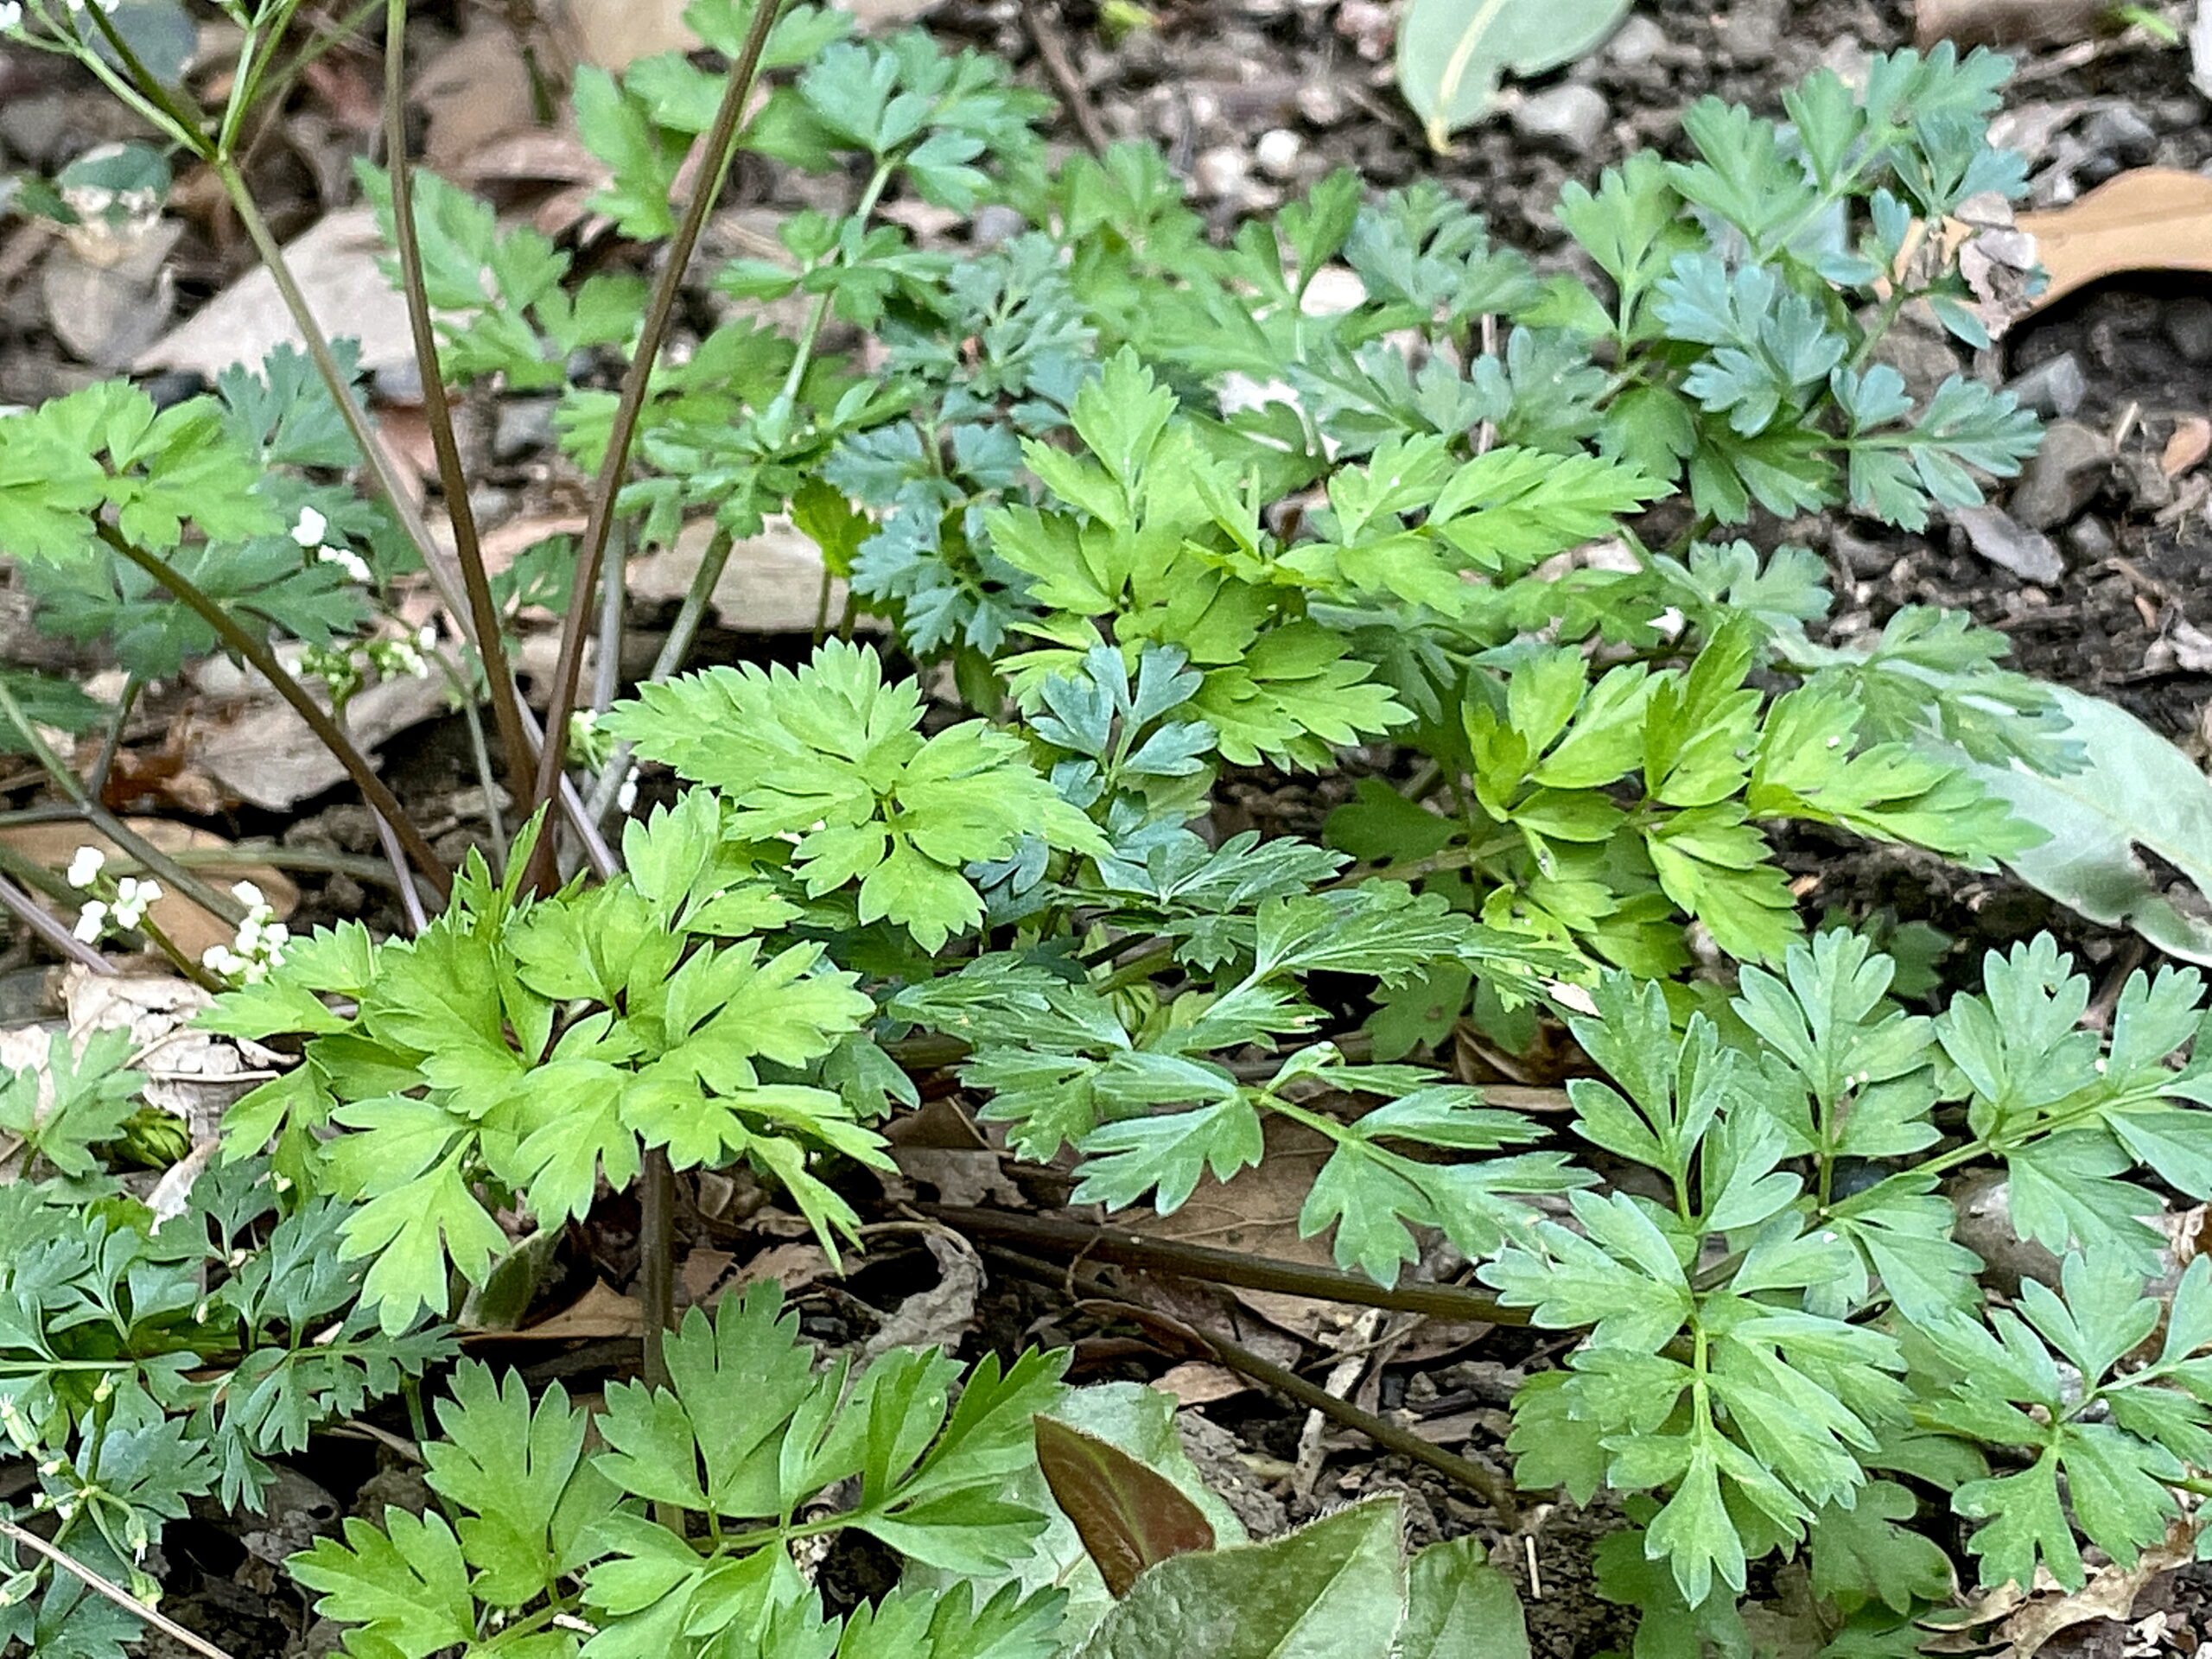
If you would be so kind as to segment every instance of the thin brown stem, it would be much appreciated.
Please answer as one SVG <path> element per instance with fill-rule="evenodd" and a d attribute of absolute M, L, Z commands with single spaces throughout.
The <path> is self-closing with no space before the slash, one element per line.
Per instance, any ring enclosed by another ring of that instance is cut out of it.
<path fill-rule="evenodd" d="M 104 522 L 97 526 L 99 535 L 114 550 L 141 569 L 202 619 L 225 644 L 262 674 L 348 772 L 372 810 L 387 819 L 409 855 L 443 899 L 450 892 L 450 875 L 426 838 L 368 761 L 332 718 L 284 667 L 267 644 L 241 626 L 219 604 L 159 557 L 136 546 Z"/>
<path fill-rule="evenodd" d="M 136 673 L 128 677 L 92 773 L 86 782 L 86 794 L 93 800 L 104 802 L 106 788 L 128 721 L 143 683 Z"/>
<path fill-rule="evenodd" d="M 406 0 L 389 0 L 385 56 L 385 79 L 384 115 L 396 246 L 423 388 L 423 404 L 470 617 L 513 793 L 519 800 L 524 794 L 537 753 L 524 733 L 519 694 L 508 660 L 443 379 L 413 207 L 411 168 L 407 151 L 404 42 L 408 9 Z"/>
<path fill-rule="evenodd" d="M 532 804 L 552 800 L 565 766 L 568 718 L 576 705 L 583 652 L 618 502 L 654 367 L 670 330 L 685 273 L 732 160 L 770 32 L 781 9 L 781 0 L 759 0 L 707 140 L 697 185 L 668 250 L 634 358 L 630 365 L 610 430 L 575 569 L 548 709 Z M 556 867 L 553 836 L 540 841 L 533 859 L 533 879 L 542 888 L 554 880 Z"/>
<path fill-rule="evenodd" d="M 402 485 L 383 442 L 362 410 L 274 236 L 235 164 L 225 161 L 215 165 L 218 176 L 306 342 L 309 357 L 339 409 L 378 493 L 384 498 L 423 563 L 441 601 L 469 642 L 481 650 L 452 559 L 433 539 L 421 514 Z M 594 870 L 603 877 L 613 874 L 618 865 L 595 824 L 585 817 L 582 802 L 573 788 L 564 787 L 558 798 L 560 810 L 583 842 Z M 543 742 L 543 734 L 525 708 L 522 722 L 525 736 L 533 745 Z"/>
<path fill-rule="evenodd" d="M 975 1208 L 923 1205 L 922 1211 L 965 1235 L 1009 1241 L 1025 1249 L 1108 1262 L 1203 1281 L 1415 1313 L 1442 1319 L 1522 1326 L 1529 1321 L 1527 1310 L 1503 1306 L 1484 1293 L 1454 1285 L 1410 1282 L 1388 1288 L 1357 1274 L 1139 1234 L 1122 1230 Z"/>
<path fill-rule="evenodd" d="M 1124 1294 L 1091 1277 L 1016 1252 L 989 1246 L 989 1255 L 1021 1275 L 1047 1285 L 1061 1286 L 1104 1312 L 1128 1318 L 1192 1352 L 1212 1359 L 1364 1436 L 1376 1445 L 1423 1464 L 1471 1490 L 1490 1504 L 1504 1528 L 1517 1529 L 1521 1514 L 1510 1481 L 1489 1469 L 1427 1442 L 1416 1434 L 1364 1410 L 1228 1339 L 1215 1336 L 1128 1299 Z"/>
<path fill-rule="evenodd" d="M 66 1570 L 94 1592 L 206 1659 L 233 1659 L 225 1649 L 171 1619 L 35 1534 L 13 1522 L 0 1519 L 0 1535 Z"/>

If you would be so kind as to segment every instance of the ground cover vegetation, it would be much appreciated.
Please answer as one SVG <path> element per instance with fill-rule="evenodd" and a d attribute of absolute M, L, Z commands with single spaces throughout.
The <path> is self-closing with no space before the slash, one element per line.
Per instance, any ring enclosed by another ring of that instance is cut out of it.
<path fill-rule="evenodd" d="M 233 943 L 191 959 L 150 923 L 143 877 L 73 866 L 79 953 L 104 933 L 140 939 L 222 992 L 204 1023 L 290 1060 L 230 1112 L 218 1159 L 160 1216 L 119 1185 L 122 1161 L 175 1162 L 121 1042 L 101 1041 L 0 1093 L 29 1161 L 0 1201 L 0 1431 L 37 1472 L 0 1546 L 0 1636 L 43 1656 L 115 1654 L 141 1624 L 31 1538 L 149 1605 L 148 1545 L 197 1495 L 247 1507 L 320 1428 L 404 1394 L 437 1502 L 316 1542 L 289 1567 L 359 1656 L 988 1656 L 1515 1651 L 1511 1590 L 1467 1540 L 1407 1554 L 1387 1499 L 1251 1544 L 1175 1448 L 1160 1396 L 1065 1385 L 1063 1355 L 817 1362 L 771 1286 L 671 1323 L 664 1262 L 641 1377 L 595 1409 L 460 1359 L 454 1316 L 517 1245 L 634 1187 L 663 1251 L 676 1184 L 740 1165 L 788 1198 L 833 1255 L 861 1240 L 853 1196 L 925 1076 L 950 1073 L 1020 1158 L 1068 1168 L 1077 1202 L 1166 1213 L 1263 1158 L 1272 1121 L 1327 1141 L 1300 1226 L 1385 1291 L 1440 1236 L 1509 1318 L 1563 1336 L 1513 1402 L 1512 1473 L 1481 1495 L 1616 1493 L 1630 1520 L 1600 1552 L 1606 1592 L 1640 1609 L 1639 1655 L 1752 1651 L 1739 1603 L 1769 1562 L 1802 1559 L 1836 1653 L 1914 1652 L 1961 1586 L 2083 1582 L 2085 1554 L 2126 1565 L 2188 1522 L 2212 1457 L 2212 1267 L 2161 1290 L 2160 1193 L 2212 1197 L 2204 986 L 2186 969 L 2133 976 L 2094 1030 L 2088 981 L 2048 938 L 2011 950 L 1932 1016 L 1899 1001 L 1910 944 L 1802 916 L 1770 836 L 1814 823 L 1987 868 L 2048 835 L 1986 784 L 1992 768 L 2063 778 L 2087 759 L 2051 690 L 2004 668 L 2005 640 L 1952 613 L 1907 608 L 1863 652 L 1826 645 L 1821 561 L 1739 533 L 1750 521 L 1836 507 L 1916 531 L 2034 453 L 2035 417 L 1971 378 L 1915 397 L 1878 348 L 1907 307 L 1985 340 L 1950 225 L 1996 224 L 2024 174 L 1986 136 L 2008 66 L 1986 52 L 1882 56 L 1857 86 L 1821 71 L 1762 113 L 1709 100 L 1685 111 L 1683 159 L 1640 154 L 1558 203 L 1596 277 L 1542 276 L 1440 188 L 1372 193 L 1345 171 L 1224 243 L 1208 238 L 1159 153 L 1135 144 L 1047 164 L 1038 100 L 994 60 L 912 32 L 861 40 L 833 10 L 701 0 L 690 18 L 712 51 L 578 79 L 579 130 L 613 175 L 596 205 L 629 239 L 667 245 L 655 278 L 575 271 L 563 248 L 404 159 L 361 172 L 412 306 L 453 520 L 450 551 L 393 489 L 342 340 L 280 353 L 168 409 L 118 380 L 0 418 L 0 534 L 56 632 L 108 638 L 134 677 L 229 652 L 315 720 L 382 823 L 421 912 L 411 934 L 285 933 L 242 891 Z M 687 624 L 654 674 L 595 719 L 575 715 L 607 568 L 702 511 L 718 526 L 687 626 L 732 549 L 787 514 L 849 588 L 806 662 L 683 671 Z M 601 483 L 586 532 L 536 577 L 569 616 L 544 721 L 518 695 L 508 636 L 518 578 L 486 575 L 442 391 L 490 381 L 558 392 L 561 446 Z M 527 820 L 511 843 L 449 870 L 344 730 L 346 696 L 432 658 L 477 709 Z M 736 258 L 714 281 L 736 301 L 806 300 L 792 331 L 741 310 L 678 362 L 660 352 L 708 201 L 741 151 L 853 181 L 850 211 L 791 218 L 780 259 Z M 226 108 L 193 108 L 107 12 L 29 3 L 15 27 L 86 62 L 256 213 L 233 146 L 293 5 L 225 3 L 249 44 Z M 1509 1049 L 1560 1022 L 1591 1062 L 1564 1123 L 1488 1103 L 1434 1055 L 1463 1020 Z M 1319 838 L 1207 833 L 1224 774 L 1250 767 L 1357 775 Z M 2063 1260 L 2060 1283 L 1988 1294 L 1941 1177 L 2001 1169 L 2013 1229 Z M 801 1569 L 810 1544 L 851 1530 L 907 1563 L 888 1597 L 836 1615 Z M 1028 227 L 961 260 L 921 249 L 882 207 L 1012 207 Z M 74 686 L 11 671 L 0 710 L 20 739 L 105 717 Z M 395 585 L 425 574 L 446 606 L 427 639 L 395 622 Z M 570 376 L 583 350 L 625 355 L 619 388 Z M 1355 301 L 1317 302 L 1330 269 L 1357 277 Z"/>

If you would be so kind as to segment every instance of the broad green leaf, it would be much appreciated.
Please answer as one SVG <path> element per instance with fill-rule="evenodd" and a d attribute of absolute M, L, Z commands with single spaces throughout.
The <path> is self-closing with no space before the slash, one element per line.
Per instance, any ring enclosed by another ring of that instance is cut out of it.
<path fill-rule="evenodd" d="M 1347 1654 L 1386 1654 L 1403 1618 L 1408 1578 L 1396 1500 L 1368 1500 L 1264 1543 L 1175 1556 L 1147 1570 L 1077 1652 L 1082 1659 L 1340 1659 Z"/>
<path fill-rule="evenodd" d="M 2044 776 L 2017 762 L 2003 766 L 1954 758 L 1989 791 L 2050 836 L 2041 845 L 2008 853 L 2005 861 L 2024 880 L 2097 924 L 2129 926 L 2162 950 L 2186 961 L 2212 963 L 2212 923 L 2203 918 L 2204 899 L 2212 896 L 2212 782 L 2177 748 L 2116 705 L 2060 685 L 2047 688 L 2083 749 L 2087 766 L 2065 776 Z M 2188 902 L 2178 904 L 2136 850 L 2139 848 L 2170 864 L 2196 888 Z"/>
<path fill-rule="evenodd" d="M 1491 1565 L 1478 1539 L 1464 1537 L 1426 1547 L 1413 1556 L 1409 1576 L 1407 1618 L 1390 1659 L 1528 1659 L 1529 1649 L 1521 1600 L 1510 1580 Z"/>
<path fill-rule="evenodd" d="M 1397 71 L 1401 89 L 1423 123 L 1431 147 L 1440 152 L 1448 149 L 1450 135 L 1479 119 L 1495 98 L 1501 73 L 1533 76 L 1581 55 L 1602 41 L 1629 8 L 1630 0 L 1411 0 L 1398 21 Z"/>

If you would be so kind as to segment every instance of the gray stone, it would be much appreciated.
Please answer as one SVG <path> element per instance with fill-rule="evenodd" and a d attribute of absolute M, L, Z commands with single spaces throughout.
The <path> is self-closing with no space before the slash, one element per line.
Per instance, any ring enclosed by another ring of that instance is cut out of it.
<path fill-rule="evenodd" d="M 371 383 L 372 394 L 378 402 L 394 407 L 418 407 L 423 403 L 423 386 L 420 366 L 411 357 L 403 361 L 384 365 L 373 372 Z"/>
<path fill-rule="evenodd" d="M 2012 518 L 2031 529 L 2045 530 L 2069 521 L 2088 505 L 2109 478 L 2113 455 L 2112 447 L 2104 435 L 2078 423 L 2061 420 L 2046 429 L 2041 446 L 2012 492 L 2008 504 Z"/>
<path fill-rule="evenodd" d="M 1667 43 L 1668 35 L 1659 23 L 1641 11 L 1631 14 L 1606 43 L 1604 54 L 1612 62 L 1625 67 L 1633 67 L 1650 60 Z"/>
<path fill-rule="evenodd" d="M 2023 372 L 2007 386 L 2022 405 L 2047 418 L 2072 416 L 2081 409 L 2088 390 L 2086 377 L 2075 355 L 2069 352 L 2058 355 Z"/>
<path fill-rule="evenodd" d="M 2175 300 L 2165 308 L 2163 323 L 2165 336 L 2186 361 L 2196 366 L 2212 362 L 2212 300 L 2194 296 Z"/>
<path fill-rule="evenodd" d="M 1952 340 L 1932 320 L 1907 312 L 1881 338 L 1874 351 L 1875 359 L 1896 369 L 1904 380 L 1907 391 L 1918 401 L 1926 401 L 1948 378 L 1963 372 L 1963 358 Z"/>
<path fill-rule="evenodd" d="M 2133 106 L 2119 103 L 2097 111 L 2085 124 L 2081 136 L 2084 143 L 2093 153 L 2110 156 L 2126 165 L 2139 165 L 2152 160 L 2157 148 L 2158 135 L 2152 124 Z"/>
<path fill-rule="evenodd" d="M 1772 58 L 1781 40 L 1784 20 L 1784 4 L 1770 0 L 1738 0 L 1716 22 L 1715 42 L 1719 56 L 1738 66 L 1757 65 Z"/>
<path fill-rule="evenodd" d="M 1255 158 L 1262 172 L 1275 180 L 1287 180 L 1294 175 L 1304 143 L 1296 133 L 1286 128 L 1274 128 L 1262 133 L 1255 145 Z"/>
<path fill-rule="evenodd" d="M 2064 552 L 2069 562 L 2081 568 L 2094 565 L 2112 556 L 2116 550 L 2116 542 L 2109 527 L 2099 517 L 2086 514 L 2066 527 L 2061 537 Z"/>
<path fill-rule="evenodd" d="M 501 464 L 513 464 L 550 448 L 554 441 L 554 420 L 556 401 L 550 397 L 510 398 L 500 404 L 496 416 L 492 447 L 493 460 Z"/>
<path fill-rule="evenodd" d="M 1605 100 L 1594 88 L 1568 83 L 1522 99 L 1510 112 L 1516 134 L 1528 142 L 1547 145 L 1566 154 L 1580 156 L 1592 149 L 1601 137 L 1610 112 Z"/>
<path fill-rule="evenodd" d="M 2030 582 L 2055 583 L 2063 577 L 2065 567 L 2054 543 L 2039 531 L 2024 527 L 1999 508 L 1986 506 L 1955 510 L 1952 516 L 1977 554 Z"/>
<path fill-rule="evenodd" d="M 980 250 L 995 247 L 1022 233 L 1027 227 L 1027 221 L 1019 211 L 1001 204 L 986 204 L 977 210 L 970 227 L 970 242 Z"/>

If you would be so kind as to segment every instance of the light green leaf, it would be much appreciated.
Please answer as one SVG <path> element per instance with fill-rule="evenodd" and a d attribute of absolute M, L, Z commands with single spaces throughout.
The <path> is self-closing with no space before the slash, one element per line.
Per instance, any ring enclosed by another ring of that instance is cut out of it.
<path fill-rule="evenodd" d="M 1531 76 L 1579 57 L 1601 41 L 1629 8 L 1628 0 L 1412 0 L 1399 21 L 1397 67 L 1401 89 L 1422 122 L 1433 149 L 1446 150 L 1451 135 L 1482 117 L 1496 95 L 1500 73 Z"/>

